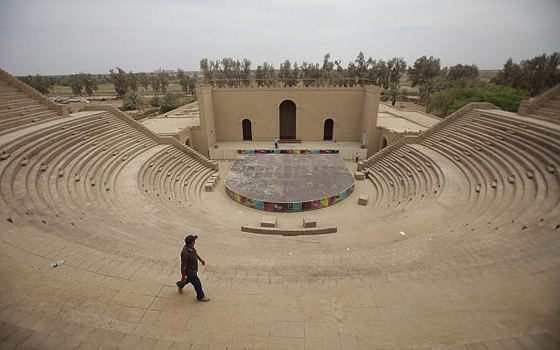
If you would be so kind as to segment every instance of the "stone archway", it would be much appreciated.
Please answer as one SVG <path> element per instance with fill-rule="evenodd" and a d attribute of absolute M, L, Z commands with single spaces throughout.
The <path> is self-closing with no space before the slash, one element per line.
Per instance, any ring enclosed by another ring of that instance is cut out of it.
<path fill-rule="evenodd" d="M 294 102 L 290 100 L 285 100 L 280 104 L 279 111 L 279 139 L 296 139 L 296 106 Z"/>
<path fill-rule="evenodd" d="M 329 118 L 330 119 L 326 119 L 324 123 L 324 140 L 333 140 L 333 133 L 334 123 L 333 119 Z"/>
<path fill-rule="evenodd" d="M 388 141 L 386 137 L 382 137 L 382 141 L 381 148 L 382 149 L 386 147 L 388 143 Z"/>
<path fill-rule="evenodd" d="M 242 131 L 243 141 L 252 141 L 252 128 L 251 121 L 248 119 L 244 119 L 242 122 Z"/>

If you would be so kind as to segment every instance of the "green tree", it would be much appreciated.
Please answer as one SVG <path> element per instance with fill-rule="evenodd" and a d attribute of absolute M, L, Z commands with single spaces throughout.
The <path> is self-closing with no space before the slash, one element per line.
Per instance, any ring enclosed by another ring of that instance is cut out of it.
<path fill-rule="evenodd" d="M 346 72 L 346 77 L 345 81 L 344 86 L 349 86 L 351 87 L 355 85 L 357 77 L 357 70 L 356 65 L 352 62 L 351 61 L 348 65 Z"/>
<path fill-rule="evenodd" d="M 346 79 L 345 81 L 346 74 L 346 70 L 341 66 L 341 62 L 340 60 L 336 60 L 335 62 L 336 68 L 336 76 L 335 85 L 338 86 L 346 86 Z"/>
<path fill-rule="evenodd" d="M 400 58 L 394 57 L 387 62 L 389 73 L 388 72 L 389 77 L 388 82 L 390 83 L 394 83 L 398 85 L 402 76 L 406 71 L 407 65 L 406 61 L 402 57 Z"/>
<path fill-rule="evenodd" d="M 180 97 L 175 94 L 170 92 L 166 92 L 164 95 L 160 106 L 159 113 L 166 113 L 179 107 L 180 107 L 180 103 L 179 98 Z"/>
<path fill-rule="evenodd" d="M 290 76 L 287 82 L 288 86 L 292 87 L 293 86 L 297 86 L 299 83 L 300 70 L 299 66 L 297 62 L 294 62 L 293 68 L 292 68 Z"/>
<path fill-rule="evenodd" d="M 255 80 L 258 86 L 265 86 L 269 87 L 274 85 L 276 77 L 275 72 L 273 65 L 268 63 L 269 62 L 264 62 L 262 66 L 259 65 L 255 73 Z"/>
<path fill-rule="evenodd" d="M 440 59 L 438 58 L 433 58 L 431 55 L 428 59 L 426 56 L 422 56 L 415 61 L 412 67 L 409 67 L 407 72 L 410 80 L 413 87 L 417 85 L 421 85 L 426 83 L 429 80 L 436 77 L 441 74 Z"/>
<path fill-rule="evenodd" d="M 228 86 L 232 87 L 235 86 L 235 61 L 231 58 L 223 58 L 220 63 L 219 68 L 222 83 L 224 86 Z"/>
<path fill-rule="evenodd" d="M 399 84 L 395 82 L 391 82 L 393 83 L 390 83 L 388 89 L 384 90 L 382 95 L 382 99 L 391 101 L 392 106 L 395 106 L 396 102 L 401 100 L 404 98 L 404 94 L 400 88 Z"/>
<path fill-rule="evenodd" d="M 251 85 L 251 61 L 245 58 L 244 58 L 242 62 L 243 71 L 242 74 L 242 81 L 243 85 L 247 87 Z"/>
<path fill-rule="evenodd" d="M 305 62 L 303 62 L 301 66 L 301 76 L 303 80 L 303 83 L 305 87 L 318 85 L 320 82 L 321 74 L 321 70 L 318 64 L 314 64 Z"/>
<path fill-rule="evenodd" d="M 214 61 L 209 61 L 209 64 L 212 76 L 211 80 L 214 86 L 223 87 L 226 85 L 225 78 L 219 62 L 218 60 Z"/>
<path fill-rule="evenodd" d="M 188 87 L 189 91 L 194 95 L 196 95 L 196 81 L 197 79 L 195 75 L 193 75 L 189 80 Z"/>
<path fill-rule="evenodd" d="M 213 86 L 214 84 L 212 71 L 211 66 L 207 58 L 203 58 L 200 62 L 200 68 L 203 74 L 203 80 L 205 84 L 209 84 Z"/>
<path fill-rule="evenodd" d="M 98 74 L 97 77 L 97 83 L 100 84 L 106 84 L 111 82 L 110 77 L 108 75 L 104 74 Z"/>
<path fill-rule="evenodd" d="M 128 82 L 127 75 L 125 71 L 118 67 L 117 67 L 115 72 L 112 68 L 110 71 L 110 77 L 112 82 L 114 86 L 115 92 L 117 93 L 117 97 L 120 98 L 124 97 L 124 96 L 128 90 Z"/>
<path fill-rule="evenodd" d="M 70 76 L 70 86 L 74 95 L 81 95 L 84 87 L 84 83 L 82 78 L 81 77 L 82 72 L 79 74 L 75 74 Z"/>
<path fill-rule="evenodd" d="M 478 88 L 455 88 L 449 89 L 435 93 L 428 103 L 427 111 L 436 115 L 443 116 L 449 115 L 470 102 L 490 102 L 502 109 L 507 111 L 514 112 L 518 110 L 521 101 L 529 97 L 526 91 L 505 86 L 492 84 L 486 84 Z"/>
<path fill-rule="evenodd" d="M 291 76 L 291 63 L 287 58 L 282 64 L 281 62 L 278 72 L 278 80 L 282 82 L 284 86 L 290 86 L 288 82 L 290 80 Z"/>
<path fill-rule="evenodd" d="M 85 93 L 91 96 L 94 92 L 98 90 L 98 81 L 96 76 L 88 73 L 82 73 L 71 75 L 68 82 L 72 90 L 73 94 L 77 95 L 81 95 L 83 90 L 85 90 Z"/>
<path fill-rule="evenodd" d="M 466 80 L 475 79 L 478 77 L 479 71 L 477 66 L 473 64 L 474 65 L 466 65 L 458 64 L 448 68 L 447 75 L 448 80 L 455 80 L 455 81 L 464 79 Z"/>
<path fill-rule="evenodd" d="M 130 91 L 125 94 L 125 95 L 123 99 L 122 109 L 126 111 L 131 110 L 138 110 L 142 108 L 143 102 L 143 101 L 140 95 L 135 91 Z"/>
<path fill-rule="evenodd" d="M 161 105 L 161 98 L 156 95 L 151 98 L 150 98 L 149 102 L 152 107 L 160 107 Z"/>
<path fill-rule="evenodd" d="M 255 74 L 255 81 L 258 87 L 260 87 L 264 86 L 264 79 L 265 75 L 264 74 L 263 68 L 260 64 L 256 69 Z"/>
<path fill-rule="evenodd" d="M 433 94 L 446 88 L 446 81 L 444 77 L 440 76 L 436 76 L 429 79 L 422 84 L 421 84 L 419 89 L 420 91 L 420 99 L 425 102 L 429 100 Z"/>
<path fill-rule="evenodd" d="M 177 69 L 177 77 L 184 93 L 188 93 L 189 92 L 190 80 L 190 76 L 180 69 Z"/>
<path fill-rule="evenodd" d="M 271 87 L 269 86 L 274 86 L 276 83 L 276 72 L 274 67 L 273 64 L 269 64 L 265 61 L 263 65 L 265 71 L 266 81 L 266 86 Z"/>
<path fill-rule="evenodd" d="M 157 74 L 152 74 L 150 77 L 150 84 L 156 95 L 157 95 L 160 90 L 161 84 L 159 77 Z"/>
<path fill-rule="evenodd" d="M 127 83 L 128 89 L 129 89 L 135 92 L 138 92 L 138 79 L 131 70 L 127 75 Z"/>
<path fill-rule="evenodd" d="M 164 94 L 166 93 L 169 85 L 169 77 L 167 73 L 162 71 L 160 71 L 157 75 L 159 82 L 161 90 Z"/>
<path fill-rule="evenodd" d="M 389 87 L 390 82 L 390 78 L 391 68 L 388 63 L 383 60 L 376 61 L 378 62 L 373 61 L 371 69 L 370 70 L 374 73 L 370 74 L 371 76 L 371 82 L 377 85 L 386 89 Z"/>
<path fill-rule="evenodd" d="M 560 53 L 555 53 L 549 56 L 545 54 L 526 60 L 521 61 L 522 79 L 521 84 L 518 88 L 527 90 L 531 96 L 535 96 L 560 83 Z"/>
<path fill-rule="evenodd" d="M 82 84 L 81 84 L 85 90 L 86 94 L 90 96 L 96 91 L 98 90 L 98 82 L 97 77 L 91 74 L 81 73 L 79 75 L 79 80 L 80 80 Z M 80 91 L 81 93 L 81 88 Z"/>
<path fill-rule="evenodd" d="M 356 69 L 355 71 L 357 80 L 359 84 L 363 86 L 364 85 L 367 78 L 368 67 L 368 63 L 365 59 L 365 57 L 362 51 L 360 51 L 355 61 L 354 60 Z"/>
<path fill-rule="evenodd" d="M 144 89 L 146 93 L 147 89 L 150 85 L 150 80 L 148 76 L 145 72 L 141 72 L 139 75 L 139 83 Z"/>
<path fill-rule="evenodd" d="M 291 87 L 296 86 L 298 82 L 299 71 L 299 67 L 296 61 L 292 69 L 291 63 L 289 60 L 285 60 L 280 66 L 277 76 L 278 80 L 282 82 L 284 86 Z"/>
<path fill-rule="evenodd" d="M 335 62 L 331 61 L 330 58 L 330 54 L 328 53 L 324 55 L 323 62 L 320 73 L 321 85 L 333 85 L 335 82 L 336 75 L 335 70 Z"/>
<path fill-rule="evenodd" d="M 520 65 L 513 62 L 513 61 L 510 57 L 504 65 L 503 69 L 490 81 L 493 83 L 507 86 L 516 87 L 520 87 L 523 79 L 523 73 Z"/>
<path fill-rule="evenodd" d="M 531 96 L 535 96 L 560 83 L 560 53 L 555 53 L 551 55 L 544 54 L 530 59 L 524 60 L 519 64 L 514 63 L 511 58 L 506 61 L 503 68 L 491 82 L 508 86 L 515 88 L 527 90 Z"/>
<path fill-rule="evenodd" d="M 20 77 L 19 79 L 23 82 L 32 87 L 36 90 L 43 94 L 47 94 L 51 88 L 52 84 L 51 80 L 47 77 L 38 74 L 34 76 L 29 75 L 25 77 Z"/>

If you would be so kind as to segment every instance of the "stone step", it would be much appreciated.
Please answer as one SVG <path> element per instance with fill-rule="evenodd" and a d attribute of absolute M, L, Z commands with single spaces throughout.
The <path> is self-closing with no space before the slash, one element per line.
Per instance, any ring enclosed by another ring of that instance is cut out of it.
<path fill-rule="evenodd" d="M 543 104 L 543 107 L 547 107 L 557 109 L 555 108 L 560 108 L 560 100 L 550 100 Z"/>
<path fill-rule="evenodd" d="M 558 110 L 551 108 L 543 107 L 539 109 L 536 112 L 540 114 L 545 113 L 552 115 L 560 115 L 560 109 Z"/>
<path fill-rule="evenodd" d="M 14 109 L 10 110 L 7 110 L 0 112 L 0 118 L 6 118 L 29 114 L 49 110 L 46 106 L 38 105 L 34 105 L 32 106 L 27 106 L 23 108 Z"/>
<path fill-rule="evenodd" d="M 544 115 L 534 114 L 529 114 L 530 117 L 542 120 L 556 123 L 560 122 L 560 117 L 553 117 Z"/>

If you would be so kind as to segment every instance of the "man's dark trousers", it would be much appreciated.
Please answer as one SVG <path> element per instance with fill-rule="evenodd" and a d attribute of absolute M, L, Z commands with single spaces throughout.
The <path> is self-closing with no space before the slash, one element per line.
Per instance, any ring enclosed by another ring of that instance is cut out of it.
<path fill-rule="evenodd" d="M 186 285 L 190 283 L 192 284 L 197 294 L 197 299 L 203 299 L 205 295 L 202 289 L 201 281 L 197 275 L 191 275 L 186 277 L 186 282 L 183 284 L 181 280 L 177 284 L 178 286 L 182 288 Z"/>

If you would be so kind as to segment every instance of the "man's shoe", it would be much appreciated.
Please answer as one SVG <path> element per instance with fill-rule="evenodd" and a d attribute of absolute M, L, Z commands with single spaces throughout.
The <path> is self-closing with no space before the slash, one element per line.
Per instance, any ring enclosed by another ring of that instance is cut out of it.
<path fill-rule="evenodd" d="M 210 298 L 209 298 L 205 296 L 206 297 L 204 297 L 201 299 L 196 299 L 201 302 L 206 302 L 210 301 Z"/>
<path fill-rule="evenodd" d="M 183 287 L 180 286 L 180 282 L 182 281 L 177 281 L 176 284 L 178 288 L 178 291 L 181 295 L 183 292 Z"/>

